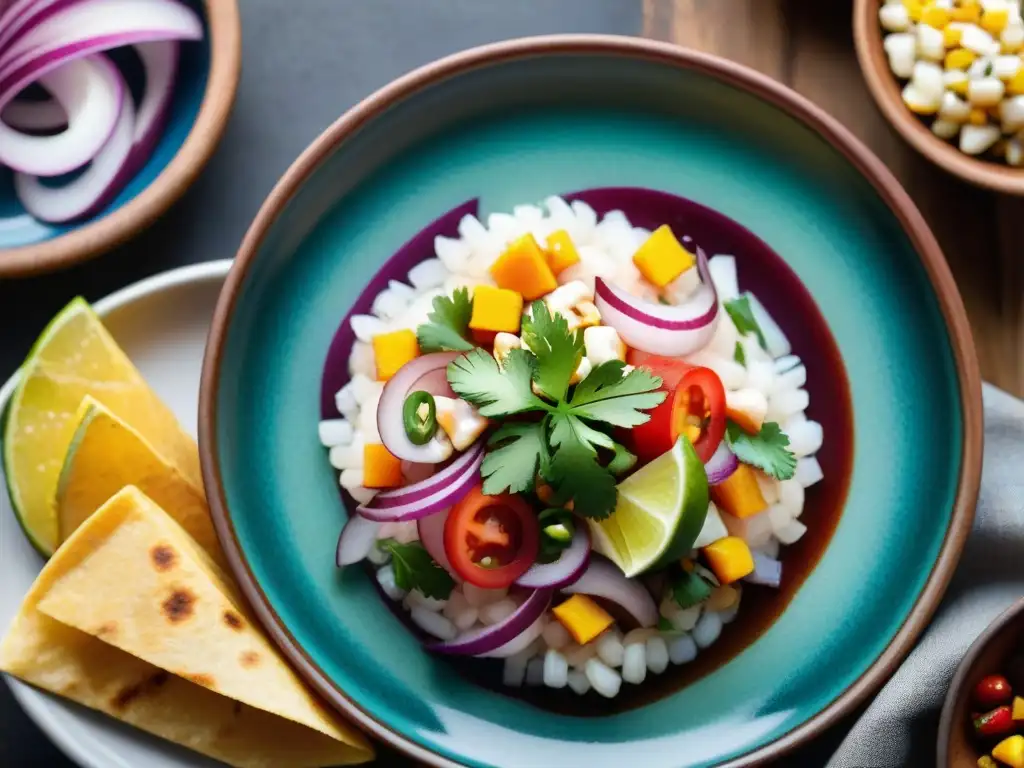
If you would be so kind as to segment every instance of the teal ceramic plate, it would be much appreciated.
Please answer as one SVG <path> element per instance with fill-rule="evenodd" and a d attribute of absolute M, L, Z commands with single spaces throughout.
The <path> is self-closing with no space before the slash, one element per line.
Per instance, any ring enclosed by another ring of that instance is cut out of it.
<path fill-rule="evenodd" d="M 161 214 L 189 185 L 212 152 L 226 124 L 238 80 L 240 61 L 240 25 L 236 0 L 219 0 L 212 4 L 198 0 L 184 0 L 203 16 L 205 35 L 202 41 L 183 43 L 175 91 L 165 127 L 148 161 L 110 204 L 92 218 L 61 225 L 42 223 L 26 213 L 15 195 L 12 171 L 0 165 L 0 276 L 18 275 L 50 270 L 96 254 L 126 239 Z M 142 86 L 138 64 L 121 51 L 114 53 L 133 89 Z"/>
<path fill-rule="evenodd" d="M 372 732 L 427 763 L 448 766 L 668 766 L 745 765 L 778 755 L 838 719 L 882 683 L 922 629 L 948 581 L 973 515 L 980 473 L 981 422 L 979 377 L 964 312 L 938 247 L 915 208 L 880 162 L 833 120 L 785 88 L 735 65 L 666 45 L 622 38 L 556 37 L 511 42 L 471 51 L 418 70 L 375 95 L 342 118 L 298 160 L 265 203 L 242 247 L 218 306 L 204 369 L 200 416 L 201 452 L 215 519 L 238 576 L 274 638 L 325 697 Z M 332 545 L 345 517 L 334 475 L 317 441 L 320 375 L 336 327 L 385 260 L 423 226 L 470 198 L 478 198 L 482 214 L 580 188 L 642 186 L 683 196 L 744 226 L 795 273 L 818 307 L 849 377 L 853 434 L 835 436 L 853 447 L 843 513 L 819 563 L 772 626 L 720 668 L 647 704 L 590 716 L 554 713 L 478 686 L 420 648 L 380 599 L 365 573 L 336 571 Z"/>

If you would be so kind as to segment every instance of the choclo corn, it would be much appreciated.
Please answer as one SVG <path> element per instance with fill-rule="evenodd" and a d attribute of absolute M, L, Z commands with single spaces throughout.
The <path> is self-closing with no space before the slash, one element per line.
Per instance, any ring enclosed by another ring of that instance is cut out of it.
<path fill-rule="evenodd" d="M 901 96 L 908 109 L 930 122 L 933 135 L 954 142 L 965 154 L 980 155 L 1015 166 L 1024 166 L 1024 18 L 1021 0 L 884 0 L 877 13 L 884 37 L 883 45 L 892 73 L 905 82 Z"/>

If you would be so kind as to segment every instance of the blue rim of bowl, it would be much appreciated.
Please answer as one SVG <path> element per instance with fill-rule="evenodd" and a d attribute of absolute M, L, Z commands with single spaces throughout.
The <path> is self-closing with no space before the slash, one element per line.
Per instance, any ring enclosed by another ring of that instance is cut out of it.
<path fill-rule="evenodd" d="M 150 225 L 184 194 L 206 164 L 223 135 L 234 103 L 241 70 L 241 24 L 237 0 L 204 0 L 211 55 L 210 70 L 199 113 L 184 142 L 170 162 L 142 192 L 116 210 L 90 223 L 47 241 L 0 251 L 0 278 L 24 277 L 65 268 L 99 255 L 126 241 Z"/>
<path fill-rule="evenodd" d="M 324 699 L 359 726 L 414 759 L 442 768 L 465 768 L 463 764 L 441 756 L 405 737 L 372 715 L 330 680 L 300 645 L 276 613 L 249 566 L 228 509 L 217 458 L 217 402 L 222 356 L 237 299 L 261 246 L 282 210 L 335 148 L 391 106 L 430 85 L 494 63 L 554 54 L 615 56 L 646 60 L 700 73 L 757 96 L 807 125 L 842 154 L 871 184 L 896 217 L 920 257 L 937 296 L 949 334 L 957 370 L 964 421 L 962 455 L 956 499 L 942 547 L 922 591 L 893 640 L 866 671 L 815 716 L 776 739 L 726 763 L 724 768 L 738 768 L 776 759 L 818 735 L 854 711 L 891 676 L 928 623 L 948 585 L 972 524 L 980 485 L 983 433 L 980 371 L 965 309 L 940 247 L 912 200 L 884 164 L 837 120 L 789 88 L 749 68 L 718 57 L 651 40 L 609 35 L 569 34 L 515 39 L 473 48 L 433 62 L 396 79 L 349 110 L 317 138 L 288 169 L 266 199 L 243 240 L 216 306 L 203 366 L 199 411 L 199 437 L 201 466 L 216 530 L 236 578 L 266 630 L 299 672 Z"/>

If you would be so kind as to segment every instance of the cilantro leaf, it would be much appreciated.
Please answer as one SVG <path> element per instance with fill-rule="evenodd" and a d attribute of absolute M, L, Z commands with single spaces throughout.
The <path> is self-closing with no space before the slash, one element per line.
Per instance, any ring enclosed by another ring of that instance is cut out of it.
<path fill-rule="evenodd" d="M 447 368 L 447 378 L 454 392 L 462 398 L 478 407 L 480 414 L 488 418 L 500 417 L 533 410 L 549 410 L 549 406 L 532 392 L 531 381 L 535 361 L 533 355 L 521 349 L 512 349 L 505 358 L 503 368 L 499 367 L 493 356 L 483 349 L 476 348 L 452 361 Z"/>
<path fill-rule="evenodd" d="M 757 435 L 750 435 L 730 419 L 727 423 L 726 438 L 730 449 L 743 462 L 757 467 L 770 476 L 780 480 L 786 480 L 793 477 L 797 463 L 795 455 L 788 449 L 789 439 L 781 430 L 778 424 L 773 422 L 765 422 Z"/>
<path fill-rule="evenodd" d="M 469 351 L 475 346 L 465 338 L 467 334 L 472 311 L 472 299 L 467 288 L 463 287 L 455 290 L 451 298 L 444 296 L 438 296 L 433 299 L 433 310 L 428 315 L 430 323 L 420 325 L 417 329 L 417 341 L 422 352 L 454 351 Z"/>
<path fill-rule="evenodd" d="M 694 572 L 683 571 L 679 578 L 672 585 L 672 594 L 674 599 L 681 608 L 687 609 L 708 599 L 712 590 L 712 585 L 698 574 Z"/>
<path fill-rule="evenodd" d="M 749 297 L 743 295 L 736 298 L 723 302 L 723 306 L 742 337 L 753 332 L 763 350 L 767 348 L 765 337 L 753 313 Z"/>
<path fill-rule="evenodd" d="M 549 458 L 543 423 L 512 422 L 502 425 L 488 441 L 488 451 L 482 463 L 481 471 L 484 478 L 483 492 L 488 495 L 497 495 L 505 492 L 518 493 L 533 489 L 537 473 L 546 474 L 548 470 Z"/>
<path fill-rule="evenodd" d="M 632 453 L 619 443 L 615 442 L 612 446 L 614 454 L 606 467 L 608 471 L 617 476 L 629 471 L 637 464 L 637 456 Z"/>
<path fill-rule="evenodd" d="M 619 427 L 632 427 L 648 422 L 650 415 L 641 411 L 652 409 L 665 399 L 666 393 L 657 389 L 661 386 L 661 379 L 643 368 L 637 368 L 622 376 L 624 364 L 616 359 L 601 364 L 576 386 L 569 403 L 569 412 L 579 417 L 607 423 Z"/>
<path fill-rule="evenodd" d="M 537 359 L 533 380 L 542 393 L 554 400 L 564 400 L 570 379 L 579 365 L 584 353 L 582 334 L 569 331 L 566 318 L 560 313 L 551 314 L 543 301 L 534 301 L 530 313 L 523 321 L 521 335 L 525 344 Z"/>
<path fill-rule="evenodd" d="M 571 414 L 557 413 L 552 416 L 552 426 L 550 438 L 552 446 L 557 448 L 567 441 L 574 440 L 589 446 L 595 450 L 597 446 L 612 449 L 614 445 L 612 438 L 588 425 L 579 418 Z"/>
<path fill-rule="evenodd" d="M 438 599 L 448 599 L 454 586 L 454 581 L 448 572 L 434 561 L 419 542 L 402 544 L 392 539 L 388 539 L 378 544 L 392 555 L 392 565 L 397 586 L 406 591 L 417 589 L 426 596 Z"/>
<path fill-rule="evenodd" d="M 594 519 L 605 519 L 615 510 L 617 494 L 615 477 L 598 463 L 596 452 L 588 445 L 573 437 L 561 443 L 553 456 L 550 472 L 552 484 L 561 503 L 573 500 L 575 513 Z"/>
<path fill-rule="evenodd" d="M 734 360 L 741 365 L 746 366 L 746 355 L 743 346 L 741 342 L 737 341 L 735 345 L 734 354 Z"/>

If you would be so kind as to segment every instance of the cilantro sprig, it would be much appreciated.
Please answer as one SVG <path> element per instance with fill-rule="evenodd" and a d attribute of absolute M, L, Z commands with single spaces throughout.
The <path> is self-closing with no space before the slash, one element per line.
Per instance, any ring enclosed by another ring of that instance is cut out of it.
<path fill-rule="evenodd" d="M 429 323 L 420 325 L 417 329 L 417 339 L 421 351 L 426 352 L 453 351 L 470 351 L 476 346 L 467 339 L 472 310 L 472 299 L 466 287 L 456 289 L 451 297 L 445 296 L 435 297 L 432 303 L 433 309 L 428 315 Z"/>
<path fill-rule="evenodd" d="M 482 468 L 485 494 L 531 491 L 538 475 L 551 484 L 560 503 L 572 501 L 576 512 L 599 520 L 611 514 L 616 504 L 616 475 L 628 470 L 637 459 L 610 437 L 612 427 L 634 427 L 649 420 L 648 411 L 664 401 L 660 378 L 641 368 L 625 373 L 623 363 L 614 359 L 595 367 L 579 384 L 569 385 L 585 351 L 581 333 L 570 331 L 563 316 L 550 313 L 544 302 L 536 301 L 523 322 L 522 337 L 528 349 L 511 350 L 500 367 L 487 351 L 476 349 L 448 364 L 448 382 L 457 395 L 478 407 L 482 416 L 495 419 L 525 414 L 538 414 L 540 421 L 506 422 L 490 439 Z"/>
<path fill-rule="evenodd" d="M 765 422 L 757 435 L 750 435 L 730 419 L 727 423 L 726 437 L 729 447 L 739 460 L 760 469 L 770 476 L 779 480 L 787 480 L 793 477 L 797 463 L 796 456 L 788 449 L 789 439 L 781 430 L 780 426 L 773 422 Z"/>
<path fill-rule="evenodd" d="M 763 332 L 754 315 L 750 299 L 747 295 L 742 295 L 736 298 L 723 302 L 723 307 L 729 315 L 741 336 L 745 336 L 749 334 L 754 334 L 760 346 L 765 349 L 767 345 Z"/>
<path fill-rule="evenodd" d="M 403 544 L 393 539 L 385 539 L 377 545 L 391 554 L 396 586 L 406 591 L 417 589 L 427 597 L 438 599 L 448 599 L 454 586 L 454 581 L 448 572 L 432 559 L 424 547 L 418 542 Z"/>

